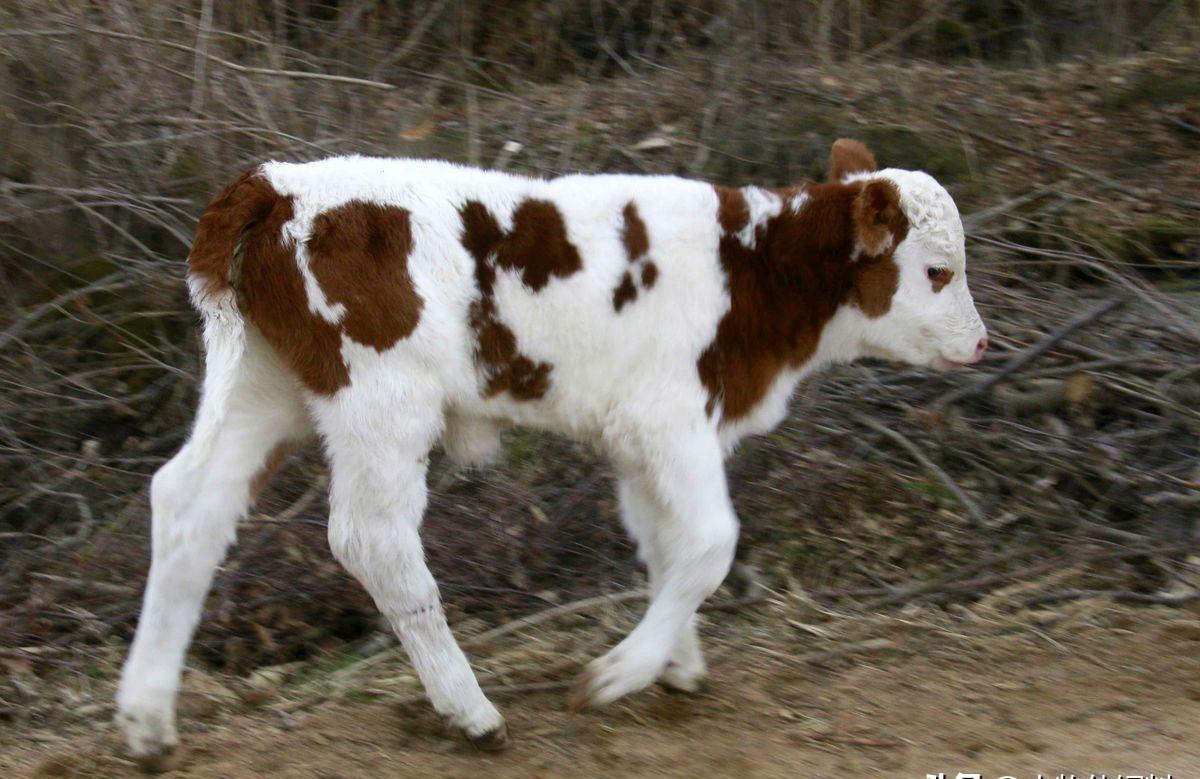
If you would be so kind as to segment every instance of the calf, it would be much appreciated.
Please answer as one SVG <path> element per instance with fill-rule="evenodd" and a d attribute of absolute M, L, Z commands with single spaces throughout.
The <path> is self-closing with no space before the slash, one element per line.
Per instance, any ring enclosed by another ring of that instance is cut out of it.
<path fill-rule="evenodd" d="M 797 381 L 824 366 L 871 355 L 941 369 L 978 360 L 987 341 L 966 282 L 963 228 L 950 194 L 926 173 L 877 168 L 870 152 L 858 142 L 840 140 L 833 145 L 827 182 L 784 189 L 728 188 L 668 176 L 574 175 L 547 181 L 429 161 L 344 157 L 303 164 L 266 163 L 243 174 L 216 198 L 200 220 L 187 275 L 192 298 L 203 317 L 207 368 L 195 428 L 184 448 L 155 474 L 151 487 L 153 558 L 140 624 L 120 684 L 118 721 L 134 755 L 152 762 L 175 746 L 174 702 L 183 660 L 213 574 L 256 492 L 289 449 L 319 435 L 332 467 L 328 537 L 335 556 L 369 591 L 398 634 L 436 710 L 475 743 L 497 749 L 508 740 L 504 720 L 483 693 L 447 626 L 435 582 L 425 564 L 418 532 L 425 506 L 427 453 L 439 440 L 454 459 L 477 464 L 496 452 L 502 427 L 517 422 L 593 441 L 610 454 L 617 473 L 622 518 L 648 570 L 651 603 L 635 631 L 586 669 L 575 691 L 578 704 L 600 706 L 657 681 L 694 691 L 706 671 L 695 628 L 696 609 L 722 582 L 732 559 L 739 526 L 726 487 L 723 460 L 740 438 L 776 426 Z"/>

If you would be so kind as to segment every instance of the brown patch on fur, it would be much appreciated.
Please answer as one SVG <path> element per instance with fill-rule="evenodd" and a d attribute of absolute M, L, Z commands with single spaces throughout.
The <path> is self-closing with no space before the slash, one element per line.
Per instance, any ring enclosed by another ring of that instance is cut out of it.
<path fill-rule="evenodd" d="M 802 186 L 793 186 L 791 187 L 786 187 L 772 188 L 770 191 L 779 198 L 784 208 L 787 208 L 791 199 L 803 193 L 806 189 Z"/>
<path fill-rule="evenodd" d="M 887 313 L 890 309 L 892 299 L 899 285 L 899 269 L 889 254 L 884 258 L 875 257 L 863 258 L 854 265 L 854 282 L 851 298 L 868 318 L 877 318 Z"/>
<path fill-rule="evenodd" d="M 311 238 L 308 243 L 309 267 L 330 302 L 345 305 L 346 312 L 340 324 L 346 335 L 354 341 L 382 351 L 411 334 L 418 324 L 423 305 L 407 270 L 407 260 L 413 246 L 409 212 L 398 207 L 355 200 L 320 214 L 314 219 Z"/>
<path fill-rule="evenodd" d="M 900 207 L 899 192 L 891 181 L 877 180 L 866 183 L 854 202 L 854 221 L 856 229 L 856 237 L 864 253 L 873 256 L 882 254 L 902 241 L 907 233 L 908 223 Z"/>
<path fill-rule="evenodd" d="M 615 311 L 620 312 L 625 305 L 636 300 L 638 292 L 630 272 L 626 271 L 622 276 L 622 280 L 614 292 L 613 299 L 613 306 Z"/>
<path fill-rule="evenodd" d="M 230 291 L 232 287 L 231 276 L 236 275 L 237 248 L 246 231 L 270 211 L 279 197 L 268 181 L 262 177 L 257 167 L 242 173 L 213 199 L 199 220 L 194 243 L 188 258 L 189 273 L 203 280 L 205 292 L 212 295 Z"/>
<path fill-rule="evenodd" d="M 349 372 L 341 357 L 341 334 L 377 349 L 384 349 L 413 332 L 423 305 L 408 276 L 406 260 L 412 244 L 407 212 L 400 209 L 355 201 L 319 215 L 314 222 L 310 267 L 329 299 L 347 307 L 341 325 L 332 325 L 311 311 L 293 246 L 284 241 L 283 226 L 294 218 L 294 198 L 281 195 L 254 169 L 243 174 L 220 193 L 202 216 L 189 262 L 189 271 L 202 280 L 205 292 L 213 294 L 237 290 L 239 307 L 308 389 L 327 396 L 349 384 Z"/>
<path fill-rule="evenodd" d="M 741 190 L 733 188 L 716 186 L 715 190 L 718 198 L 718 218 L 721 229 L 726 233 L 737 233 L 749 225 L 750 217 L 749 207 Z"/>
<path fill-rule="evenodd" d="M 514 214 L 514 229 L 506 235 L 492 213 L 478 201 L 467 201 L 460 211 L 463 224 L 462 243 L 475 260 L 475 275 L 480 297 L 470 307 L 470 324 L 476 335 L 476 361 L 483 375 L 485 398 L 507 391 L 516 400 L 533 400 L 543 397 L 549 388 L 552 366 L 545 362 L 535 362 L 520 352 L 515 335 L 499 318 L 494 299 L 496 267 L 521 268 L 523 282 L 535 290 L 541 289 L 552 275 L 568 275 L 582 267 L 577 251 L 566 239 L 565 228 L 555 207 L 544 201 L 526 201 Z M 550 241 L 547 249 L 554 257 L 538 259 L 538 234 Z M 540 203 L 553 209 L 554 218 L 548 218 L 548 213 Z M 526 265 L 518 261 L 522 256 L 530 260 Z M 524 209 L 524 215 L 519 221 L 517 216 Z"/>
<path fill-rule="evenodd" d="M 246 317 L 257 325 L 266 339 L 307 388 L 318 394 L 329 395 L 349 384 L 349 373 L 340 356 L 341 341 L 339 328 L 330 324 L 310 310 L 302 276 L 296 262 L 294 247 L 283 242 L 282 227 L 294 217 L 292 196 L 279 196 L 267 214 L 246 230 L 242 245 L 241 273 L 239 283 L 240 305 Z"/>
<path fill-rule="evenodd" d="M 489 271 L 488 290 L 494 283 L 494 269 L 485 261 L 489 253 L 498 245 L 505 235 L 495 217 L 483 204 L 476 201 L 467 201 L 460 210 L 460 216 L 463 222 L 463 233 L 461 241 L 470 254 L 475 258 L 477 276 L 485 266 Z"/>
<path fill-rule="evenodd" d="M 826 181 L 839 182 L 846 176 L 857 173 L 872 172 L 878 168 L 875 157 L 865 145 L 855 140 L 842 138 L 835 141 L 832 147 L 826 177 Z"/>
<path fill-rule="evenodd" d="M 643 265 L 642 272 L 642 284 L 644 289 L 649 290 L 654 286 L 658 276 L 658 268 L 652 261 L 648 261 Z"/>
<path fill-rule="evenodd" d="M 628 304 L 636 301 L 639 293 L 638 279 L 641 291 L 647 291 L 652 288 L 657 278 L 658 270 L 648 256 L 650 246 L 648 232 L 634 202 L 629 201 L 622 210 L 623 226 L 621 236 L 628 260 L 632 267 L 623 274 L 620 281 L 613 294 L 614 311 L 619 312 Z"/>
<path fill-rule="evenodd" d="M 536 292 L 543 288 L 552 276 L 563 278 L 582 270 L 582 261 L 575 246 L 568 239 L 565 224 L 556 206 L 549 201 L 530 199 L 522 202 L 513 213 L 513 229 L 492 246 L 497 267 L 521 272 L 522 282 Z"/>
<path fill-rule="evenodd" d="M 510 328 L 494 318 L 478 319 L 473 316 L 472 323 L 476 328 L 478 342 L 477 357 L 484 367 L 486 382 L 484 392 L 485 397 L 492 397 L 507 390 L 514 399 L 524 401 L 538 399 L 544 396 L 550 385 L 549 377 L 552 367 L 549 363 L 534 361 L 519 351 L 515 335 Z"/>
<path fill-rule="evenodd" d="M 633 262 L 647 254 L 649 250 L 649 239 L 645 225 L 638 212 L 635 204 L 631 201 L 625 205 L 622 212 L 623 222 L 622 239 L 629 261 Z"/>
<path fill-rule="evenodd" d="M 710 416 L 721 403 L 723 423 L 746 416 L 758 404 L 781 371 L 802 366 L 815 352 L 824 326 L 843 303 L 858 305 L 868 317 L 877 317 L 887 312 L 898 281 L 898 271 L 890 255 L 907 231 L 907 222 L 898 223 L 890 201 L 876 199 L 873 191 L 862 208 L 859 204 L 867 185 L 830 182 L 806 187 L 808 198 L 798 213 L 787 208 L 758 228 L 754 247 L 746 247 L 736 235 L 749 223 L 748 211 L 741 217 L 744 195 L 718 187 L 718 217 L 723 228 L 718 247 L 732 306 L 719 323 L 716 337 L 701 355 L 696 366 L 709 396 L 706 409 Z M 896 229 L 895 237 L 877 255 L 864 250 L 855 260 L 855 250 L 864 229 L 873 229 L 881 219 Z"/>
<path fill-rule="evenodd" d="M 876 318 L 890 311 L 891 301 L 899 285 L 899 269 L 891 258 L 892 252 L 907 236 L 909 224 L 901 208 L 899 191 L 893 183 L 888 181 L 873 181 L 866 184 L 854 202 L 854 218 L 857 238 L 863 253 L 854 266 L 855 275 L 853 300 L 868 317 Z"/>

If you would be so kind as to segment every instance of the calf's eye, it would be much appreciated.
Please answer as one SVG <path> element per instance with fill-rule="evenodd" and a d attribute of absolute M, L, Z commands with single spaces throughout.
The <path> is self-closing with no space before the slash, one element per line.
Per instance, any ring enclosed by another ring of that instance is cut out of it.
<path fill-rule="evenodd" d="M 952 272 L 948 268 L 936 266 L 927 268 L 927 277 L 932 281 L 936 282 L 947 283 L 952 276 Z"/>

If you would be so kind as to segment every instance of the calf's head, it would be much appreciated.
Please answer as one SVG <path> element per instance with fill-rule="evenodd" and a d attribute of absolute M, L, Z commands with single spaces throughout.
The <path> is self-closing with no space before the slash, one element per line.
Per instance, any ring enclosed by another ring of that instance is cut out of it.
<path fill-rule="evenodd" d="M 843 139 L 834 143 L 829 166 L 829 181 L 856 186 L 850 210 L 853 227 L 852 284 L 849 305 L 857 309 L 854 328 L 859 353 L 943 370 L 979 361 L 987 345 L 987 335 L 967 284 L 963 225 L 954 201 L 944 187 L 925 172 L 891 169 L 877 170 L 873 155 L 860 143 Z"/>

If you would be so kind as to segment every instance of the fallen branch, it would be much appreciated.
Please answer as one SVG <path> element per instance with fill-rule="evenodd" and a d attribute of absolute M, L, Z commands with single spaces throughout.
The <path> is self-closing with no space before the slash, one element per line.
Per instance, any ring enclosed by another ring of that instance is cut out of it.
<path fill-rule="evenodd" d="M 1068 177 L 1047 185 L 1035 188 L 1022 194 L 1005 200 L 995 205 L 983 208 L 962 217 L 962 222 L 965 230 L 970 233 L 977 231 L 980 227 L 993 219 L 1010 213 L 1018 207 L 1050 194 L 1058 193 L 1063 187 L 1076 179 L 1078 175 L 1074 174 Z"/>
<path fill-rule="evenodd" d="M 906 743 L 898 739 L 890 738 L 880 738 L 848 735 L 826 734 L 813 734 L 808 736 L 810 739 L 826 742 L 868 747 L 902 747 Z"/>
<path fill-rule="evenodd" d="M 554 607 L 513 621 L 462 641 L 462 647 L 475 647 L 487 644 L 501 637 L 566 616 L 590 610 L 600 606 L 613 605 L 647 597 L 647 591 L 638 589 L 616 594 L 609 594 L 592 597 Z"/>
<path fill-rule="evenodd" d="M 1196 135 L 1200 135 L 1200 126 L 1194 125 L 1177 117 L 1168 115 L 1166 119 L 1169 123 L 1182 130 Z"/>
<path fill-rule="evenodd" d="M 135 588 L 129 586 L 63 576 L 40 572 L 33 572 L 29 574 L 31 578 L 71 587 L 77 590 L 87 592 L 96 592 L 126 597 L 137 592 Z"/>
<path fill-rule="evenodd" d="M 963 580 L 969 575 L 979 570 L 1001 565 L 1028 553 L 1028 549 L 1015 549 L 1002 554 L 994 554 L 959 568 L 948 574 L 937 579 L 915 583 L 905 587 L 894 589 L 886 594 L 864 604 L 863 608 L 868 610 L 904 601 L 930 592 L 944 590 Z"/>
<path fill-rule="evenodd" d="M 945 486 L 966 509 L 974 525 L 979 526 L 986 524 L 986 516 L 980 508 L 954 481 L 946 472 L 930 459 L 908 438 L 870 417 L 856 412 L 853 417 L 860 423 L 882 434 L 896 442 L 912 455 L 915 460 Z"/>
<path fill-rule="evenodd" d="M 987 143 L 1052 164 L 1082 175 L 1109 188 L 1137 198 L 1143 197 L 1142 193 L 1131 187 L 1083 166 L 1061 159 L 1054 155 L 1034 151 L 990 134 L 968 128 L 945 118 L 937 120 L 940 124 L 954 131 L 962 133 Z M 1166 201 L 1178 206 L 1200 211 L 1200 202 L 1176 197 L 1166 197 Z"/>
<path fill-rule="evenodd" d="M 1026 599 L 1021 605 L 1027 608 L 1084 599 L 1101 598 L 1109 598 L 1119 603 L 1133 603 L 1137 604 L 1178 606 L 1200 601 L 1200 589 L 1195 589 L 1188 592 L 1174 594 L 1162 593 L 1144 593 L 1122 590 L 1068 589 L 1043 594 Z"/>
<path fill-rule="evenodd" d="M 1178 311 L 1160 291 L 1134 276 L 1120 273 L 1094 257 L 1078 252 L 1040 248 L 980 235 L 975 235 L 973 240 L 1010 250 L 1018 251 L 1059 260 L 1067 260 L 1103 275 L 1133 294 L 1149 306 L 1159 312 L 1184 334 L 1195 342 L 1200 344 L 1200 330 L 1193 325 L 1191 318 L 1191 311 Z"/>
<path fill-rule="evenodd" d="M 1073 319 L 1035 344 L 1016 355 L 1000 370 L 977 383 L 948 392 L 935 402 L 937 406 L 946 405 L 986 391 L 999 382 L 1012 375 L 1052 348 L 1072 333 L 1124 304 L 1126 299 L 1120 295 L 1109 299 Z"/>
<path fill-rule="evenodd" d="M 94 27 L 84 27 L 77 30 L 18 30 L 0 31 L 0 37 L 26 36 L 65 37 L 75 36 L 84 33 L 115 39 L 150 44 L 186 52 L 236 72 L 297 79 L 317 80 L 363 86 L 384 90 L 395 90 L 397 85 L 368 79 L 314 72 L 277 69 L 242 65 L 209 53 L 197 51 L 196 47 L 167 40 L 153 38 Z"/>
<path fill-rule="evenodd" d="M 895 647 L 894 642 L 888 639 L 880 638 L 875 638 L 841 646 L 830 650 L 811 652 L 801 656 L 797 659 L 802 662 L 814 665 L 824 665 L 830 661 L 852 655 L 891 649 Z"/>

